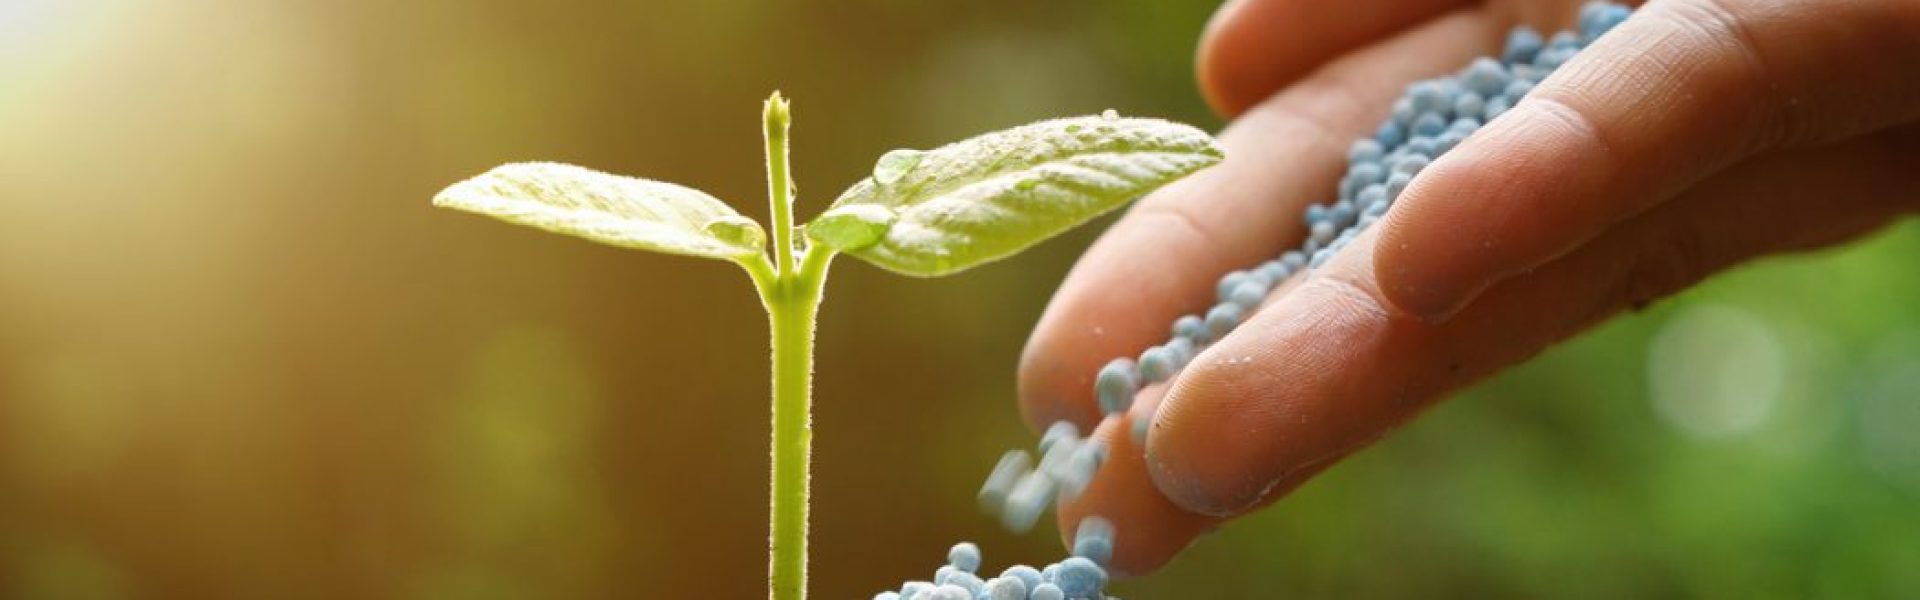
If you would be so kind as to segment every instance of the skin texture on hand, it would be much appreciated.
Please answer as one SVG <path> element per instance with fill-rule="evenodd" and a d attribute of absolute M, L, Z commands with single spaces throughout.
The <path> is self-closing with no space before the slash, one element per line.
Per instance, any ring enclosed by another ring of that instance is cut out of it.
<path fill-rule="evenodd" d="M 1114 450 L 1089 490 L 1060 509 L 1062 532 L 1089 513 L 1109 518 L 1117 528 L 1115 571 L 1138 574 L 1159 568 L 1204 531 L 1276 499 L 1450 394 L 1615 315 L 1690 286 L 1708 275 L 1754 257 L 1821 247 L 1854 238 L 1920 208 L 1920 3 L 1889 0 L 1802 2 L 1675 0 L 1652 2 L 1544 82 L 1527 99 L 1423 171 L 1385 219 L 1319 270 L 1284 282 L 1240 328 L 1202 353 L 1175 380 L 1143 389 L 1129 415 L 1096 431 Z M 1448 0 L 1237 0 L 1220 9 L 1200 52 L 1202 87 L 1212 104 L 1237 120 L 1220 135 L 1227 161 L 1145 198 L 1083 257 L 1059 289 L 1028 344 L 1020 369 L 1021 409 L 1036 429 L 1061 418 L 1088 428 L 1099 422 L 1091 382 L 1100 365 L 1164 340 L 1173 319 L 1209 305 L 1217 276 L 1270 257 L 1301 239 L 1300 209 L 1331 194 L 1349 143 L 1377 125 L 1407 83 L 1456 70 L 1474 56 L 1493 54 L 1508 27 L 1520 21 L 1545 32 L 1568 28 L 1579 5 L 1573 2 L 1474 3 Z M 1126 436 L 1130 419 L 1150 414 L 1160 406 L 1146 449 Z"/>

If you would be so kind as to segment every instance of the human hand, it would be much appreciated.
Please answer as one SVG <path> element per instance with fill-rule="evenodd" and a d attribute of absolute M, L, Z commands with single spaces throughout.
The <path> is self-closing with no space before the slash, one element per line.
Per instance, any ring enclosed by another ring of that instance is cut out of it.
<path fill-rule="evenodd" d="M 1086 514 L 1103 515 L 1117 526 L 1115 570 L 1135 574 L 1157 569 L 1202 532 L 1277 499 L 1340 458 L 1374 441 L 1433 402 L 1622 311 L 1684 288 L 1712 273 L 1753 257 L 1824 246 L 1861 235 L 1920 207 L 1920 23 L 1920 3 L 1903 0 L 1808 2 L 1676 0 L 1652 2 L 1543 82 L 1522 102 L 1422 171 L 1383 220 L 1320 269 L 1285 282 L 1231 335 L 1207 348 L 1175 380 L 1143 389 L 1126 418 L 1109 421 L 1099 429 L 1113 456 L 1087 490 L 1059 510 L 1063 533 Z M 1298 0 L 1238 0 L 1221 9 L 1202 46 L 1199 72 L 1211 103 L 1237 120 L 1220 136 L 1228 160 L 1144 199 L 1089 250 L 1058 291 L 1027 346 L 1019 374 L 1022 412 L 1036 428 L 1064 418 L 1087 428 L 1099 421 L 1091 383 L 1101 365 L 1166 339 L 1168 323 L 1211 302 L 1217 276 L 1273 256 L 1302 237 L 1301 208 L 1329 196 L 1351 141 L 1373 130 L 1406 83 L 1456 70 L 1474 56 L 1490 54 L 1516 20 L 1546 32 L 1567 27 L 1577 3 L 1397 0 L 1321 3 Z M 1156 414 L 1144 453 L 1127 435 L 1128 420 Z"/>

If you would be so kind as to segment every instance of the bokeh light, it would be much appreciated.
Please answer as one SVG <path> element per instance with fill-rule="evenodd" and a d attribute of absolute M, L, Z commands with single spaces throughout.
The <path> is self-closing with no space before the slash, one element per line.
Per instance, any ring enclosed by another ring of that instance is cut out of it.
<path fill-rule="evenodd" d="M 1698 305 L 1674 315 L 1653 340 L 1647 358 L 1651 401 L 1657 413 L 1679 432 L 1706 439 L 1735 436 L 1758 429 L 1773 414 L 1789 371 L 1788 355 L 1772 325 L 1750 313 L 1726 306 Z"/>

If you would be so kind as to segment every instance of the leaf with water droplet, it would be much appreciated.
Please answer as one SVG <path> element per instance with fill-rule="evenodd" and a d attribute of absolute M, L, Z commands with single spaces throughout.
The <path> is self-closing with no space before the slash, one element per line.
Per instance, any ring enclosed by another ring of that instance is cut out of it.
<path fill-rule="evenodd" d="M 872 178 L 875 183 L 884 186 L 891 185 L 910 172 L 918 165 L 924 155 L 923 151 L 908 149 L 895 149 L 884 154 L 877 160 L 873 170 Z"/>
<path fill-rule="evenodd" d="M 921 153 L 908 170 L 882 169 L 844 192 L 829 212 L 855 206 L 886 207 L 896 219 L 874 243 L 844 251 L 883 268 L 915 277 L 945 275 L 1008 256 L 1122 205 L 1136 197 L 1221 160 L 1222 152 L 1207 133 L 1189 126 L 1156 119 L 1121 118 L 1116 114 L 1046 121 L 980 136 Z"/>
<path fill-rule="evenodd" d="M 806 225 L 805 232 L 809 238 L 825 246 L 844 252 L 862 249 L 877 243 L 896 220 L 898 215 L 888 207 L 869 204 L 859 204 L 832 208 Z"/>
<path fill-rule="evenodd" d="M 765 234 L 750 235 L 744 227 L 752 222 L 721 201 L 697 190 L 669 183 L 610 174 L 572 165 L 553 163 L 518 163 L 503 165 L 468 180 L 450 186 L 435 196 L 432 204 L 488 216 L 512 223 L 583 238 L 614 246 L 701 257 L 735 260 L 763 251 Z"/>

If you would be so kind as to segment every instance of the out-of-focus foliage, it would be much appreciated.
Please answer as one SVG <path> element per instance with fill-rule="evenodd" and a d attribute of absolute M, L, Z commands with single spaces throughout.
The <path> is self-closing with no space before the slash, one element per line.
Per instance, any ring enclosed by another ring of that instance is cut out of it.
<path fill-rule="evenodd" d="M 0 596 L 27 598 L 234 597 L 514 598 L 539 597 L 753 598 L 763 595 L 766 441 L 765 327 L 745 280 L 732 265 L 635 253 L 432 210 L 426 202 L 440 187 L 506 161 L 557 160 L 698 187 L 761 216 L 759 100 L 777 86 L 795 100 L 800 214 L 810 217 L 891 147 L 926 147 L 1023 122 L 1106 109 L 1214 125 L 1191 88 L 1191 48 L 1213 3 L 1199 0 L 553 2 L 136 0 L 0 0 Z M 1613 324 L 1446 405 L 1266 512 L 1202 542 L 1163 574 L 1117 587 L 1122 597 L 1916 597 L 1920 587 L 1920 227 L 1910 223 L 1843 249 L 1756 264 Z M 1028 442 L 1011 402 L 1013 360 L 1044 302 L 1093 228 L 1014 260 L 943 280 L 902 280 L 849 260 L 838 269 L 821 328 L 813 579 L 819 597 L 861 597 L 908 576 L 925 576 L 954 539 L 976 538 L 992 565 L 1058 556 L 1051 536 L 1009 537 L 974 511 L 972 491 L 1001 448 Z"/>

